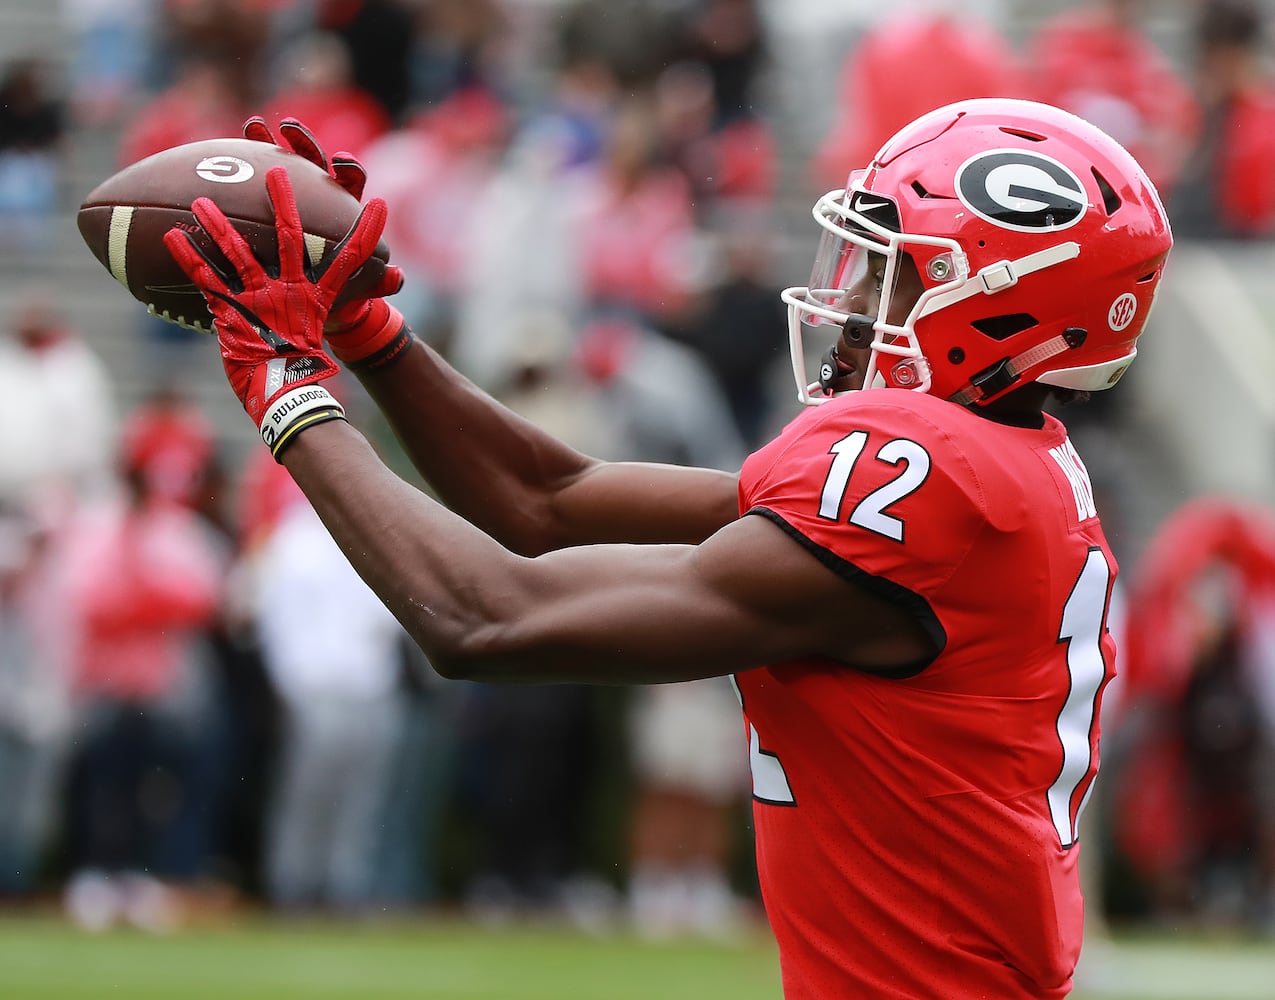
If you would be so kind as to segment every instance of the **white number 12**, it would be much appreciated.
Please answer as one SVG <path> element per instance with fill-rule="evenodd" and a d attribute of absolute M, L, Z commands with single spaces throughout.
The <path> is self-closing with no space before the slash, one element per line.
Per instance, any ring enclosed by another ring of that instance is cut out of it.
<path fill-rule="evenodd" d="M 899 542 L 904 540 L 904 521 L 886 512 L 886 508 L 912 493 L 923 484 L 930 470 L 931 458 L 921 445 L 908 439 L 891 439 L 877 451 L 876 459 L 901 469 L 898 474 L 860 500 L 848 518 L 848 522 Z M 828 450 L 835 456 L 825 480 L 820 499 L 819 516 L 827 520 L 838 521 L 850 477 L 868 439 L 867 431 L 857 430 L 838 441 Z"/>

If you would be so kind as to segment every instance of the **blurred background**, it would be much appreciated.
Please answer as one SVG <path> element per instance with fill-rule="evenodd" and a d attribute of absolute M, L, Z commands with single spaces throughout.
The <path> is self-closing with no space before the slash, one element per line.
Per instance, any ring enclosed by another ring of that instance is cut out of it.
<path fill-rule="evenodd" d="M 747 952 L 750 985 L 777 996 L 777 978 L 756 893 L 738 707 L 725 681 L 643 690 L 485 687 L 439 681 L 352 572 L 226 390 L 212 341 L 149 316 L 86 250 L 73 220 L 84 195 L 118 168 L 177 143 L 237 134 L 249 114 L 301 117 L 328 150 L 355 152 L 391 209 L 388 239 L 409 283 L 396 301 L 418 332 L 491 393 L 594 455 L 732 467 L 795 413 L 780 288 L 805 281 L 816 244 L 810 206 L 916 113 L 969 96 L 1046 99 L 1100 124 L 1132 150 L 1160 186 L 1178 245 L 1140 355 L 1121 387 L 1063 415 L 1089 468 L 1122 574 L 1115 619 L 1122 673 L 1106 705 L 1103 777 L 1084 824 L 1091 946 L 1080 983 L 1093 996 L 1268 996 L 1273 965 L 1260 965 L 1275 934 L 1275 280 L 1275 11 L 1263 0 L 984 0 L 881 3 L 840 0 L 0 0 L 0 900 L 14 947 L 0 968 L 49 975 L 38 942 L 150 937 L 302 920 L 447 919 L 480 931 L 552 926 L 652 943 L 706 942 Z M 1131 993 L 1103 992 L 1103 969 L 1142 935 L 1253 945 L 1255 993 L 1190 992 L 1168 951 L 1155 953 L 1163 984 Z M 408 479 L 413 476 L 354 380 L 339 387 L 352 416 Z M 615 978 L 584 996 L 630 996 Z M 462 990 L 358 995 L 480 996 Z"/>

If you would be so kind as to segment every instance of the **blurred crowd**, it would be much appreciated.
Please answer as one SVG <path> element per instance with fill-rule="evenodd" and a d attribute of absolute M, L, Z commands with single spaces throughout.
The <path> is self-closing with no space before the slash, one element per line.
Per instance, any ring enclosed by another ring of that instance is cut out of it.
<path fill-rule="evenodd" d="M 115 168 L 182 142 L 237 134 L 248 115 L 300 117 L 328 150 L 354 152 L 391 208 L 387 238 L 408 282 L 396 303 L 422 336 L 508 405 L 592 454 L 733 468 L 790 413 L 780 272 L 784 199 L 840 186 L 895 128 L 933 105 L 989 94 L 1048 100 L 1098 123 L 1135 152 L 1163 191 L 1178 239 L 1268 240 L 1275 232 L 1275 95 L 1264 5 L 1242 0 L 1198 0 L 1171 55 L 1146 24 L 1156 5 L 1126 0 L 1062 4 L 1017 46 L 995 25 L 949 3 L 915 3 L 864 20 L 824 96 L 832 114 L 820 139 L 794 161 L 773 103 L 773 22 L 782 4 L 745 0 L 70 0 L 62 5 L 74 51 L 63 82 L 39 56 L 10 62 L 0 80 L 0 238 L 4 259 L 48 252 L 65 206 L 66 138 L 76 128 L 114 136 Z M 153 363 L 146 399 L 119 399 L 105 365 L 67 320 L 52 289 L 29 288 L 10 312 L 1 351 L 0 561 L 0 899 L 57 899 L 80 925 L 98 930 L 121 920 L 159 931 L 251 899 L 283 912 L 375 912 L 456 902 L 491 920 L 552 911 L 591 924 L 622 916 L 650 935 L 730 933 L 756 907 L 746 837 L 747 779 L 737 703 L 725 680 L 620 692 L 588 688 L 507 689 L 440 682 L 344 560 L 304 498 L 261 448 L 243 457 L 188 392 L 187 374 L 208 360 L 187 331 L 138 313 L 136 334 Z M 1199 915 L 1275 929 L 1275 790 L 1267 777 L 1275 710 L 1275 550 L 1266 514 L 1221 502 L 1183 515 L 1214 547 L 1160 542 L 1128 573 L 1125 675 L 1111 710 L 1111 808 L 1101 809 L 1109 909 L 1138 917 Z M 351 381 L 342 388 L 350 412 L 394 461 L 397 447 Z M 1183 623 L 1170 647 L 1155 622 Z"/>

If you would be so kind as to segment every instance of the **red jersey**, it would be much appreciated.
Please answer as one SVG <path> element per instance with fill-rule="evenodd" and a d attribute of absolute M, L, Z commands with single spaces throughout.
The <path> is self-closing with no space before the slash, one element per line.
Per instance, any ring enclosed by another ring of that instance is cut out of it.
<path fill-rule="evenodd" d="M 1078 877 L 1076 823 L 1098 766 L 1098 708 L 1115 659 L 1105 617 L 1116 566 L 1100 527 L 1087 474 L 1061 423 L 1046 415 L 1043 430 L 1002 425 L 944 400 L 916 392 L 880 389 L 843 396 L 803 414 L 744 464 L 740 484 L 741 513 L 770 518 L 835 571 L 911 610 L 942 647 L 931 664 L 896 676 L 875 675 L 824 659 L 794 661 L 741 673 L 736 677 L 751 740 L 758 865 L 762 891 L 780 950 L 786 998 L 1057 998 L 1068 993 L 1081 945 L 1083 906 Z"/>

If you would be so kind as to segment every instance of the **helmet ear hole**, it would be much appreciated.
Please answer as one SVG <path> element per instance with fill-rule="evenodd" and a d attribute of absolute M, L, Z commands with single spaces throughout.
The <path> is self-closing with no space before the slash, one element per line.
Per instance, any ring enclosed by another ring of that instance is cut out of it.
<path fill-rule="evenodd" d="M 1034 327 L 1038 325 L 1038 320 L 1032 315 L 1025 313 L 1014 313 L 980 319 L 971 322 L 972 326 L 982 334 L 994 340 L 1001 341 Z"/>

